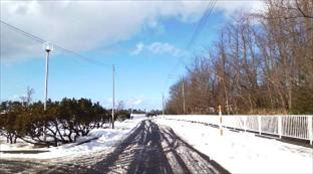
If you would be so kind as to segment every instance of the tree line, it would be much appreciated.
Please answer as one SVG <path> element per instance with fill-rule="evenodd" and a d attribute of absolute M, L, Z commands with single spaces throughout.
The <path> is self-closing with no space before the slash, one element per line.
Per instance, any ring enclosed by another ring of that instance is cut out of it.
<path fill-rule="evenodd" d="M 283 113 L 304 114 L 309 113 L 313 113 L 313 1 L 307 0 L 283 0 L 279 1 L 273 0 L 269 0 L 265 2 L 267 8 L 261 13 L 246 13 L 240 12 L 228 23 L 220 31 L 218 40 L 216 40 L 211 48 L 207 50 L 206 56 L 196 56 L 192 64 L 187 66 L 186 65 L 187 73 L 174 84 L 170 87 L 170 94 L 165 107 L 167 113 L 176 114 L 201 114 L 216 113 L 220 104 L 224 113 L 233 114 L 257 114 L 264 113 L 268 114 Z"/>
<path fill-rule="evenodd" d="M 45 112 L 43 108 L 43 104 L 41 101 L 30 103 L 28 99 L 21 102 L 17 101 L 5 101 L 0 104 L 0 135 L 7 137 L 7 143 L 16 143 L 16 139 L 20 139 L 26 142 L 37 145 L 50 146 L 57 146 L 61 144 L 75 142 L 78 137 L 87 135 L 94 128 L 104 128 L 108 126 L 106 123 L 111 122 L 111 110 L 104 109 L 98 102 L 94 104 L 91 100 L 82 98 L 80 99 L 73 99 L 65 98 L 60 101 L 54 101 L 48 100 L 47 105 L 47 109 Z M 130 118 L 130 114 L 128 110 L 118 109 L 114 118 L 121 120 Z"/>

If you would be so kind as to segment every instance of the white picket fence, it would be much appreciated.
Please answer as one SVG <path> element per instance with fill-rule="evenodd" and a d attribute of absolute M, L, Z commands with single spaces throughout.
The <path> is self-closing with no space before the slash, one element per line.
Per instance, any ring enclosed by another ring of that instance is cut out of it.
<path fill-rule="evenodd" d="M 171 119 L 209 124 L 217 127 L 234 129 L 253 132 L 260 134 L 264 134 L 275 135 L 279 137 L 288 137 L 305 140 L 309 140 L 311 145 L 313 141 L 313 123 L 312 121 L 313 115 L 270 115 L 272 116 L 264 115 L 224 115 L 220 117 L 219 115 L 182 115 L 178 116 L 172 115 L 165 115 L 166 118 Z M 220 118 L 222 118 L 222 123 L 220 123 Z"/>

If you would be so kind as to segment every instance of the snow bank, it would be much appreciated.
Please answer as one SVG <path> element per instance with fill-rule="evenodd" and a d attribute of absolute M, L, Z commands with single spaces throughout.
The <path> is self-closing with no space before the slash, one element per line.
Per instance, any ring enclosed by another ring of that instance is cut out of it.
<path fill-rule="evenodd" d="M 0 136 L 0 150 L 6 151 L 7 150 L 21 150 L 19 149 L 25 150 L 29 150 L 33 149 L 33 145 L 28 143 L 26 143 L 18 139 L 17 138 L 17 142 L 16 144 L 12 144 L 6 143 L 6 138 L 4 136 Z M 0 156 L 1 158 L 1 153 Z"/>
<path fill-rule="evenodd" d="M 39 149 L 42 150 L 50 150 L 47 152 L 36 154 L 16 154 L 0 153 L 0 158 L 28 158 L 47 159 L 61 157 L 77 155 L 82 155 L 94 152 L 100 151 L 107 150 L 113 147 L 117 143 L 124 139 L 136 126 L 141 121 L 146 118 L 142 116 L 137 116 L 130 120 L 126 120 L 122 122 L 116 121 L 115 124 L 115 129 L 96 129 L 92 130 L 88 136 L 79 138 L 76 143 L 72 143 L 63 145 L 58 147 L 44 148 Z M 27 150 L 33 148 L 29 145 L 26 145 L 27 148 L 20 148 L 15 145 L 11 145 L 0 143 L 0 150 Z M 99 138 L 84 144 L 76 145 L 78 143 L 95 137 Z"/>
<path fill-rule="evenodd" d="M 218 163 L 232 173 L 313 173 L 313 149 L 280 142 L 274 139 L 269 139 L 257 137 L 249 133 L 238 133 L 225 130 L 222 137 L 218 129 L 200 124 L 171 120 L 167 120 L 163 118 L 157 118 L 156 121 L 160 124 L 171 127 L 177 134 L 189 143 L 195 148 L 207 155 Z"/>

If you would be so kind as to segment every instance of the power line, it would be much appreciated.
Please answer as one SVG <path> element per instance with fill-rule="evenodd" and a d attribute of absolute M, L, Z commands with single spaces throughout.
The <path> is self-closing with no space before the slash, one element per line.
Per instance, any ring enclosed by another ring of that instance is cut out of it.
<path fill-rule="evenodd" d="M 105 64 L 102 62 L 97 61 L 93 59 L 91 59 L 81 55 L 81 54 L 78 53 L 63 47 L 54 44 L 54 48 L 55 47 L 59 49 L 64 51 L 62 52 L 66 52 L 70 54 L 74 55 L 79 58 L 80 58 L 85 61 L 87 61 L 87 62 L 92 64 L 106 66 L 111 66 L 107 64 Z"/>
<path fill-rule="evenodd" d="M 214 8 L 217 1 L 215 0 L 211 0 L 208 4 L 205 11 L 204 12 L 197 25 L 195 31 L 194 31 L 190 40 L 187 44 L 186 47 L 187 50 L 190 49 L 191 45 L 195 42 L 199 34 L 203 29 L 203 28 L 205 25 L 208 18 L 212 13 Z M 179 65 L 180 64 L 184 65 L 186 68 L 187 66 L 183 59 L 178 59 L 178 61 L 174 68 L 174 72 L 176 70 Z"/>
<path fill-rule="evenodd" d="M 215 6 L 217 2 L 217 0 L 210 0 L 202 16 L 198 22 L 196 27 L 191 37 L 191 38 L 187 44 L 186 47 L 187 50 L 190 49 L 191 45 L 195 42 L 198 36 L 206 25 L 207 21 L 207 20 L 212 13 L 213 13 Z M 171 74 L 177 70 L 180 64 L 184 65 L 187 69 L 187 65 L 184 61 L 183 58 L 178 58 L 178 60 L 176 64 L 175 64 L 173 69 L 169 72 L 167 77 L 163 88 L 163 92 L 162 92 L 163 94 L 166 87 L 166 86 Z"/>
<path fill-rule="evenodd" d="M 12 29 L 13 30 L 22 34 L 40 43 L 44 43 L 47 42 L 43 39 L 39 37 L 27 32 L 12 25 L 5 22 L 0 19 L 0 22 L 5 25 Z"/>
<path fill-rule="evenodd" d="M 66 48 L 57 44 L 50 42 L 56 48 L 64 52 L 66 52 L 70 54 L 74 55 L 79 58 L 87 62 L 95 65 L 110 66 L 112 66 L 107 64 L 106 64 L 102 62 L 92 59 L 91 59 L 80 54 L 72 50 Z M 42 44 L 48 42 L 47 40 L 34 35 L 28 32 L 8 23 L 1 20 L 0 21 L 0 22 L 16 32 L 17 32 L 26 36 L 29 38 L 34 40 Z"/>
<path fill-rule="evenodd" d="M 199 34 L 204 29 L 202 28 L 206 25 L 208 17 L 210 16 L 213 11 L 214 8 L 217 1 L 215 0 L 211 0 L 208 4 L 205 11 L 204 12 L 196 27 L 196 28 L 190 40 L 187 45 L 187 49 L 189 49 L 191 45 L 195 42 Z"/>

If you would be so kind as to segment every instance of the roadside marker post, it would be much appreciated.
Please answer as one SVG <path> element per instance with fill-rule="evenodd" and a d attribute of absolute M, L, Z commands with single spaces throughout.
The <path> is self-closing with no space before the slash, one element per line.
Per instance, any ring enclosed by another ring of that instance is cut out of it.
<path fill-rule="evenodd" d="M 219 112 L 219 124 L 220 134 L 222 137 L 223 133 L 222 120 L 222 116 L 221 105 L 218 106 Z"/>
<path fill-rule="evenodd" d="M 262 133 L 262 121 L 261 116 L 256 117 L 258 118 L 258 130 L 260 136 Z"/>

